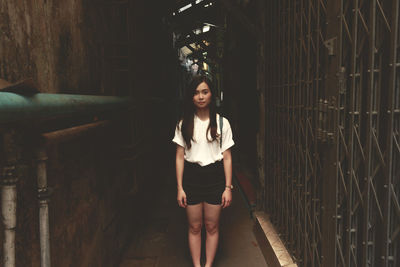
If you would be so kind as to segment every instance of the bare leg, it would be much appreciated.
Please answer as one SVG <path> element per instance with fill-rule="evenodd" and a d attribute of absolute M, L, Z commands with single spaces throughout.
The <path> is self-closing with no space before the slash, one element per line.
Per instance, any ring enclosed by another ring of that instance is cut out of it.
<path fill-rule="evenodd" d="M 192 258 L 193 264 L 196 267 L 200 267 L 201 245 L 201 234 L 203 215 L 203 205 L 204 204 L 200 203 L 195 205 L 187 205 L 186 210 L 188 221 L 188 236 L 189 246 Z"/>
<path fill-rule="evenodd" d="M 213 263 L 218 245 L 219 233 L 219 221 L 221 210 L 221 205 L 214 205 L 204 202 L 204 220 L 207 234 L 206 243 L 206 262 L 205 267 L 211 267 Z"/>

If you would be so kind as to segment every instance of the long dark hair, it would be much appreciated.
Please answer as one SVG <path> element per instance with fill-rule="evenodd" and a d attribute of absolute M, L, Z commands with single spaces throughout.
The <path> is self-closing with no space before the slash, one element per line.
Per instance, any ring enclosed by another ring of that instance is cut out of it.
<path fill-rule="evenodd" d="M 209 124 L 206 132 L 206 136 L 207 140 L 211 142 L 217 139 L 218 135 L 217 131 L 216 110 L 216 93 L 210 79 L 204 75 L 197 75 L 192 78 L 186 90 L 184 98 L 184 107 L 183 111 L 181 131 L 187 147 L 190 149 L 191 147 L 191 140 L 196 141 L 193 140 L 194 120 L 194 116 L 196 109 L 193 102 L 193 97 L 195 93 L 197 87 L 203 82 L 207 84 L 210 89 L 211 95 L 211 101 L 209 105 Z M 208 134 L 210 131 L 212 140 L 208 140 Z"/>

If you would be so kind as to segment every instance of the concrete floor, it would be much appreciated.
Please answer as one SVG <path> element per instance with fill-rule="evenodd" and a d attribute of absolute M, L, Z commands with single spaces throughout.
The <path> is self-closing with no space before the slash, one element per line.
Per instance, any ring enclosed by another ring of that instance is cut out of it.
<path fill-rule="evenodd" d="M 164 179 L 165 183 L 155 183 L 154 188 L 153 201 L 144 201 L 143 205 L 148 205 L 148 208 L 152 210 L 151 215 L 146 218 L 133 242 L 128 247 L 126 251 L 122 262 L 119 267 L 181 267 L 192 266 L 187 240 L 187 234 L 186 215 L 184 209 L 178 207 L 176 201 L 176 184 L 173 175 L 169 175 L 168 179 Z M 262 267 L 267 265 L 261 252 L 253 232 L 253 227 L 254 223 L 251 217 L 241 194 L 235 188 L 233 196 L 234 201 L 231 207 L 223 210 L 221 221 L 220 244 L 214 264 L 215 267 Z"/>

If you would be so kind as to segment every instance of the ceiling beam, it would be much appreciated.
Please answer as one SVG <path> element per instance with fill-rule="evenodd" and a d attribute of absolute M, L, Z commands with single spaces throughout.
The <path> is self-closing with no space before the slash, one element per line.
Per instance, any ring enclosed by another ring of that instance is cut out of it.
<path fill-rule="evenodd" d="M 211 35 L 211 28 L 210 31 L 197 35 L 195 34 L 191 31 L 187 33 L 183 34 L 184 37 L 178 39 L 176 43 L 176 46 L 180 48 L 181 47 L 188 45 L 192 43 L 198 43 L 203 47 L 201 44 L 203 40 L 208 40 Z M 188 35 L 190 35 L 189 37 L 185 37 Z M 207 47 L 206 45 L 205 47 Z"/>
<path fill-rule="evenodd" d="M 187 47 L 190 51 L 191 49 L 192 53 L 196 51 L 193 47 L 188 44 L 189 45 L 184 46 Z"/>

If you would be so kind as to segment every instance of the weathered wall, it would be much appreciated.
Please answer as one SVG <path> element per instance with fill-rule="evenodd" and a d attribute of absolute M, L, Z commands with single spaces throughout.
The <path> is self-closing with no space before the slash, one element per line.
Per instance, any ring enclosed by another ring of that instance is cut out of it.
<path fill-rule="evenodd" d="M 117 133 L 110 133 L 106 134 L 97 134 L 79 142 L 69 142 L 54 148 L 49 154 L 49 183 L 55 189 L 50 204 L 51 205 L 50 214 L 52 240 L 52 266 L 116 266 L 124 247 L 132 232 L 133 225 L 131 223 L 136 210 L 132 204 L 133 199 L 131 193 L 134 181 L 131 176 L 132 172 L 120 154 L 115 152 L 124 145 Z"/>
<path fill-rule="evenodd" d="M 94 135 L 54 146 L 48 147 L 48 185 L 54 190 L 49 202 L 49 210 L 51 253 L 52 266 L 113 266 L 118 261 L 131 230 L 125 222 L 132 221 L 132 214 L 129 206 L 131 198 L 129 191 L 132 187 L 133 180 L 129 174 L 129 170 L 122 159 L 115 151 L 116 147 L 122 147 L 121 137 L 111 132 L 99 132 Z M 16 259 L 17 266 L 40 266 L 40 256 L 38 214 L 39 209 L 37 200 L 35 171 L 36 162 L 26 146 L 22 154 L 25 159 L 19 161 L 20 175 L 18 184 L 17 231 Z"/>
<path fill-rule="evenodd" d="M 96 3 L 87 1 L 77 0 L 65 1 L 43 0 L 33 1 L 25 0 L 21 1 L 3 0 L 0 4 L 0 77 L 13 82 L 24 78 L 31 77 L 36 80 L 42 92 L 76 92 L 78 87 L 80 93 L 89 93 L 95 91 L 98 86 L 95 77 L 97 62 L 99 56 L 96 42 L 100 37 L 95 34 L 102 34 L 102 24 L 98 21 L 101 17 L 97 15 Z"/>
<path fill-rule="evenodd" d="M 40 0 L 36 1 L 24 0 L 20 1 L 2 0 L 0 4 L 0 78 L 13 82 L 30 77 L 38 83 L 40 91 L 54 93 L 125 95 L 168 98 L 173 80 L 172 74 L 175 66 L 171 37 L 165 32 L 161 22 L 162 11 L 156 9 L 147 1 L 127 1 L 128 23 L 131 30 L 129 40 L 122 36 L 121 41 L 126 41 L 122 56 L 127 56 L 122 65 L 115 64 L 113 52 L 110 48 L 116 40 L 110 37 L 116 33 L 125 34 L 112 20 L 111 4 L 107 1 L 72 0 L 68 1 Z M 50 204 L 50 226 L 52 267 L 85 266 L 107 267 L 116 265 L 126 243 L 135 233 L 135 226 L 147 212 L 142 204 L 144 195 L 152 196 L 148 193 L 154 180 L 149 179 L 152 162 L 146 154 L 136 162 L 126 161 L 116 153 L 115 148 L 125 144 L 140 143 L 149 154 L 156 145 L 160 151 L 166 150 L 161 146 L 169 144 L 167 129 L 169 107 L 157 102 L 148 102 L 134 117 L 134 134 L 121 139 L 121 134 L 129 132 L 114 128 L 112 133 L 74 141 L 49 149 L 49 185 L 55 189 Z M 35 164 L 31 151 L 26 146 L 19 166 L 20 178 L 18 186 L 17 266 L 40 266 L 40 256 Z M 129 71 L 122 81 L 116 76 L 109 80 L 105 78 L 109 71 L 119 70 L 124 64 L 129 66 Z M 151 160 L 156 161 L 163 153 L 153 153 Z M 28 137 L 32 134 L 29 129 L 20 129 Z M 126 120 L 120 119 L 123 126 L 129 125 Z M 0 225 L 0 240 L 2 240 L 2 230 Z M 6 128 L 0 125 L 0 132 Z M 159 175 L 155 179 L 166 178 Z M 122 18 L 117 14 L 114 18 Z"/>
<path fill-rule="evenodd" d="M 118 122 L 109 127 L 107 131 L 102 130 L 88 136 L 48 147 L 47 174 L 48 184 L 53 192 L 50 198 L 49 209 L 51 256 L 52 265 L 61 267 L 78 266 L 91 266 L 102 267 L 117 266 L 125 248 L 137 232 L 144 219 L 152 214 L 145 204 L 155 197 L 151 194 L 153 185 L 166 177 L 160 171 L 171 158 L 167 159 L 165 153 L 169 143 L 163 134 L 168 119 L 166 114 L 160 114 L 155 110 L 145 112 L 142 108 L 135 119 L 136 133 L 135 146 L 131 142 L 131 133 L 125 118 L 118 115 Z M 39 219 L 38 216 L 39 210 L 36 185 L 36 161 L 33 151 L 37 143 L 30 141 L 32 134 L 27 128 L 21 128 L 16 131 L 18 152 L 17 167 L 19 180 L 17 184 L 17 193 L 16 266 L 40 267 Z M 3 226 L 0 224 L 0 240 L 3 241 Z M 0 167 L 5 165 L 2 153 Z"/>

